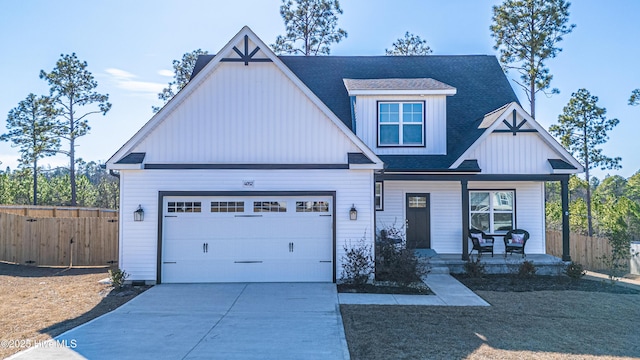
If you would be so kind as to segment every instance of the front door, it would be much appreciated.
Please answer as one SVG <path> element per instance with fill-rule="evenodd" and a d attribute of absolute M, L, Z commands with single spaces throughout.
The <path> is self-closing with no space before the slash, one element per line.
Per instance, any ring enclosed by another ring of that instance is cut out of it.
<path fill-rule="evenodd" d="M 425 249 L 430 248 L 430 198 L 428 193 L 408 193 L 406 196 L 406 229 L 407 248 L 414 249 Z"/>

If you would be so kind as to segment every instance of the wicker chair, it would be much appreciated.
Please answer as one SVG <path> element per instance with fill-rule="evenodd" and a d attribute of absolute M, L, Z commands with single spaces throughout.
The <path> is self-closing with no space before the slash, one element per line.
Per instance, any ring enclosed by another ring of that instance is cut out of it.
<path fill-rule="evenodd" d="M 505 246 L 505 251 L 504 255 L 506 259 L 507 253 L 508 251 L 512 256 L 513 252 L 522 254 L 522 258 L 526 257 L 525 251 L 525 247 L 526 243 L 530 236 L 527 230 L 520 229 L 515 229 L 507 232 L 503 239 Z"/>
<path fill-rule="evenodd" d="M 480 230 L 471 228 L 469 231 L 469 239 L 472 241 L 473 247 L 469 254 L 470 255 L 476 250 L 479 258 L 483 253 L 491 253 L 493 258 L 494 252 L 494 237 L 486 234 Z"/>

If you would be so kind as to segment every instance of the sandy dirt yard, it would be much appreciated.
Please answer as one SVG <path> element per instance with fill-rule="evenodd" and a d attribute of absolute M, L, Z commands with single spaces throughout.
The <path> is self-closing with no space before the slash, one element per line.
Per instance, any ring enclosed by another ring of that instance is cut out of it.
<path fill-rule="evenodd" d="M 112 310 L 125 303 L 146 289 L 146 287 L 124 287 L 115 291 L 110 285 L 97 282 L 108 277 L 108 268 L 58 268 L 17 265 L 0 262 L 0 358 L 4 358 L 38 343 L 52 338 L 66 331 Z"/>

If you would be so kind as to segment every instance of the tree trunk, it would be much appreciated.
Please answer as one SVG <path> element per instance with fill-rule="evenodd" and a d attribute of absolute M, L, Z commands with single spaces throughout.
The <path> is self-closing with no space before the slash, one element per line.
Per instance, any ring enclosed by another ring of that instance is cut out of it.
<path fill-rule="evenodd" d="M 70 148 L 69 152 L 70 162 L 70 177 L 71 199 L 71 206 L 77 206 L 76 197 L 76 190 L 75 167 L 75 137 L 73 101 L 73 96 L 71 96 L 70 104 L 69 109 L 69 132 Z"/>
<path fill-rule="evenodd" d="M 535 57 L 534 46 L 531 44 L 529 44 L 530 50 L 530 71 L 529 75 L 530 77 L 530 101 L 531 117 L 535 119 L 535 108 L 536 84 L 536 78 L 534 70 L 535 68 Z M 529 30 L 532 35 L 536 32 L 535 23 L 535 10 L 533 5 L 530 9 L 530 18 L 531 16 L 530 28 Z"/>
<path fill-rule="evenodd" d="M 34 161 L 33 174 L 33 205 L 37 205 L 37 196 L 38 192 L 37 185 L 37 157 Z"/>
<path fill-rule="evenodd" d="M 590 177 L 589 168 L 590 168 L 589 155 L 587 145 L 587 137 L 586 124 L 583 132 L 584 140 L 583 138 L 584 144 L 583 150 L 585 155 L 584 160 L 585 158 L 585 179 L 587 183 L 587 191 L 586 193 L 587 197 L 586 202 L 587 200 L 587 218 L 588 232 L 588 236 L 593 236 L 592 216 L 591 201 Z"/>
<path fill-rule="evenodd" d="M 530 85 L 530 96 L 531 100 L 530 103 L 531 113 L 531 117 L 535 119 L 535 79 L 532 79 Z"/>
<path fill-rule="evenodd" d="M 588 232 L 588 236 L 593 236 L 592 216 L 591 201 L 591 200 L 590 177 L 588 168 L 586 168 L 586 173 L 585 177 L 587 182 L 587 193 L 586 191 L 587 199 L 587 212 Z"/>
<path fill-rule="evenodd" d="M 70 175 L 71 197 L 71 206 L 77 206 L 76 195 L 76 189 L 75 166 L 75 156 L 74 147 L 75 139 L 71 136 L 70 143 Z"/>

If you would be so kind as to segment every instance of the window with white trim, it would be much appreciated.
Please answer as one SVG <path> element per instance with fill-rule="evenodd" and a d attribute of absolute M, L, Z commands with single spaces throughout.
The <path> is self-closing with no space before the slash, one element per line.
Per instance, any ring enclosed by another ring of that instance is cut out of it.
<path fill-rule="evenodd" d="M 424 102 L 378 102 L 378 146 L 424 146 Z"/>
<path fill-rule="evenodd" d="M 514 228 L 515 210 L 515 192 L 512 190 L 498 190 L 490 191 L 486 190 L 478 191 L 469 191 L 470 215 L 470 224 L 472 228 L 478 229 L 488 233 L 504 233 Z"/>
<path fill-rule="evenodd" d="M 375 209 L 378 210 L 383 210 L 383 182 L 376 182 L 375 185 L 375 192 L 374 196 L 375 204 Z"/>

